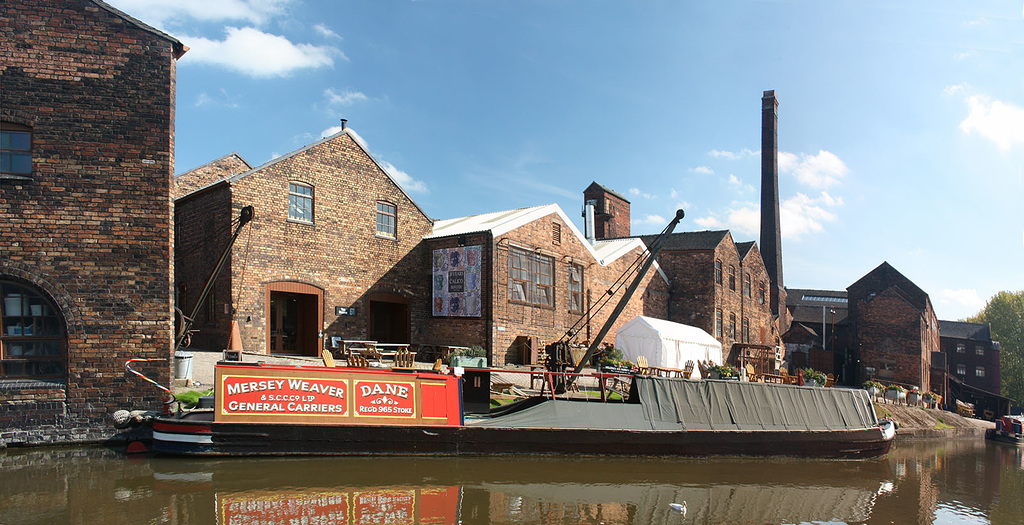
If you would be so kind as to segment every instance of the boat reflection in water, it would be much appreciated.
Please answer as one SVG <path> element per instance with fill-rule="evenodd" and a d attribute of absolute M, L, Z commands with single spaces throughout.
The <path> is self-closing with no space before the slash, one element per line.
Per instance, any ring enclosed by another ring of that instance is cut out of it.
<path fill-rule="evenodd" d="M 893 485 L 888 461 L 855 461 L 717 459 L 712 462 L 699 460 L 498 458 L 442 459 L 405 458 L 348 458 L 232 460 L 202 461 L 161 458 L 153 459 L 154 477 L 166 491 L 202 487 L 213 489 L 218 524 L 321 523 L 398 523 L 451 524 L 462 522 L 519 523 L 718 523 L 835 521 L 866 522 L 877 497 Z M 672 510 L 669 504 L 686 501 L 686 516 Z M 282 488 L 267 490 L 269 472 L 276 472 L 273 483 Z"/>
<path fill-rule="evenodd" d="M 2 524 L 121 523 L 252 525 L 275 524 L 463 523 L 634 524 L 661 523 L 921 523 L 944 524 L 1021 523 L 1024 507 L 1024 450 L 988 441 L 973 439 L 897 443 L 888 456 L 878 460 L 838 461 L 801 459 L 710 458 L 706 459 L 505 457 L 497 458 L 383 458 L 307 457 L 206 459 L 165 457 L 127 459 L 117 450 L 60 448 L 0 451 L 0 520 Z M 672 511 L 669 504 L 687 502 L 686 516 Z"/>

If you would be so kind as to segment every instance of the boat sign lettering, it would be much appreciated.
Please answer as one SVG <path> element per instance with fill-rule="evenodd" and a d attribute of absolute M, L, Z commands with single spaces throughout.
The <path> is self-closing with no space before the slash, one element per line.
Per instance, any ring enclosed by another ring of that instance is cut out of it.
<path fill-rule="evenodd" d="M 416 409 L 414 387 L 413 383 L 385 381 L 372 381 L 356 380 L 354 387 L 356 395 L 354 400 L 355 408 L 355 416 L 397 417 L 404 418 L 416 418 Z"/>
<path fill-rule="evenodd" d="M 348 381 L 314 378 L 265 379 L 253 377 L 225 375 L 222 379 L 223 391 L 226 395 L 222 407 L 223 414 L 290 414 L 313 415 L 345 415 L 348 411 L 347 397 Z"/>

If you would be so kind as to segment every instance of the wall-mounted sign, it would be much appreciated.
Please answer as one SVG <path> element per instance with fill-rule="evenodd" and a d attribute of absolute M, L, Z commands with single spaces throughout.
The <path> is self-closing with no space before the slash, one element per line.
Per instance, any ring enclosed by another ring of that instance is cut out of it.
<path fill-rule="evenodd" d="M 481 245 L 433 250 L 432 274 L 433 278 L 432 309 L 434 316 L 481 317 Z"/>

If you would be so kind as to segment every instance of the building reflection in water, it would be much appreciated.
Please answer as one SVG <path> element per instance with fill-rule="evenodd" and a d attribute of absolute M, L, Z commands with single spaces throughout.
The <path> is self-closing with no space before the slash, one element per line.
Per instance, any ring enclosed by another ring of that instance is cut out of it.
<path fill-rule="evenodd" d="M 64 449 L 0 452 L 0 523 L 145 523 L 247 525 L 340 523 L 344 524 L 571 523 L 639 524 L 644 523 L 1019 523 L 1024 513 L 1019 495 L 1024 494 L 1024 460 L 1019 449 L 986 443 L 980 439 L 899 443 L 885 459 L 870 461 L 720 459 L 486 458 L 239 458 L 204 460 L 181 458 L 146 458 L 131 460 L 104 449 Z M 686 516 L 670 510 L 670 503 L 687 502 Z"/>

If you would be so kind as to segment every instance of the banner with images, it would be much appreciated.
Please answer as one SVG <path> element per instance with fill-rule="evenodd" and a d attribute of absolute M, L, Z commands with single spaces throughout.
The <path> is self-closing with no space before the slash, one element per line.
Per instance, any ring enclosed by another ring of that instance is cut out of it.
<path fill-rule="evenodd" d="M 435 316 L 481 317 L 481 246 L 467 246 L 434 250 L 432 260 L 432 275 L 433 279 L 432 310 Z"/>

